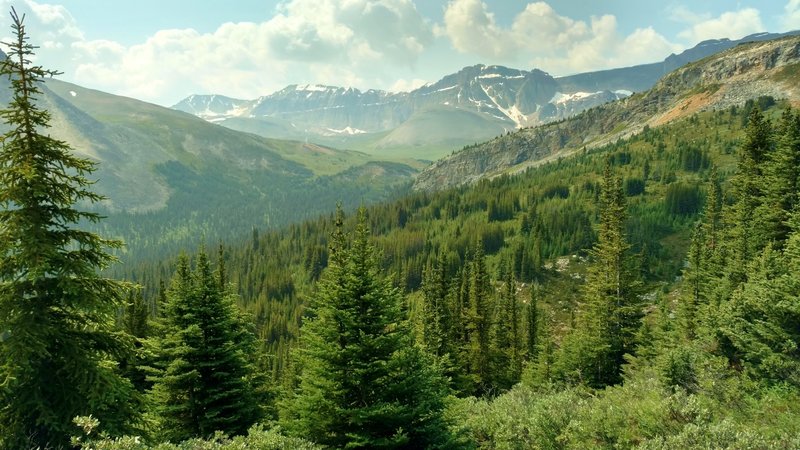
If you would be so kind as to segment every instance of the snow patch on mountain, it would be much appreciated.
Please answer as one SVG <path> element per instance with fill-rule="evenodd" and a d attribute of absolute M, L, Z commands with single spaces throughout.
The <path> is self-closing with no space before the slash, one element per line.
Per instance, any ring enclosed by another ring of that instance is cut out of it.
<path fill-rule="evenodd" d="M 522 128 L 527 120 L 527 117 L 518 109 L 517 105 L 512 105 L 509 107 L 503 107 L 500 103 L 494 96 L 490 94 L 488 89 L 483 84 L 479 83 L 485 95 L 491 100 L 493 104 L 488 106 L 491 108 L 495 108 L 501 112 L 505 117 L 499 117 L 495 115 L 491 114 L 494 117 L 502 119 L 509 119 L 515 123 L 517 128 Z"/>
<path fill-rule="evenodd" d="M 351 135 L 366 134 L 366 131 L 348 126 L 342 129 L 338 129 L 326 128 L 326 130 L 334 134 L 339 135 Z"/>
<path fill-rule="evenodd" d="M 307 84 L 305 85 L 297 85 L 295 88 L 296 91 L 315 92 L 327 92 L 330 88 L 326 86 L 313 84 Z"/>
<path fill-rule="evenodd" d="M 549 102 L 555 104 L 561 104 L 566 103 L 572 101 L 576 101 L 584 99 L 602 93 L 602 91 L 592 93 L 586 92 L 576 92 L 571 94 L 567 94 L 559 92 L 557 92 Z"/>

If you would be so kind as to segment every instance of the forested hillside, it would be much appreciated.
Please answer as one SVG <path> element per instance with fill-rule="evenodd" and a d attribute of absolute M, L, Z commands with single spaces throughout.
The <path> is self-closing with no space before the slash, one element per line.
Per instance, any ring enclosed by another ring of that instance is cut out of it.
<path fill-rule="evenodd" d="M 627 140 L 512 176 L 440 193 L 418 193 L 396 202 L 371 208 L 361 215 L 381 253 L 380 267 L 405 294 L 412 333 L 447 378 L 453 395 L 445 412 L 456 446 L 496 448 L 584 448 L 588 445 L 652 448 L 704 448 L 708 445 L 792 448 L 798 443 L 797 415 L 796 296 L 792 289 L 796 194 L 799 121 L 787 106 L 764 97 L 739 108 L 699 114 L 669 126 L 648 130 Z M 357 216 L 343 221 L 331 215 L 277 232 L 255 233 L 241 244 L 228 246 L 222 260 L 242 306 L 253 314 L 267 358 L 264 364 L 277 398 L 304 372 L 291 358 L 304 316 L 314 317 L 318 309 L 304 310 L 307 298 L 319 298 L 318 278 L 325 279 L 338 229 L 354 229 Z M 148 287 L 146 298 L 156 298 L 158 281 L 167 279 L 173 271 L 171 262 L 132 269 L 130 276 Z"/>
<path fill-rule="evenodd" d="M 597 238 L 598 203 L 602 170 L 607 159 L 622 180 L 630 217 L 625 228 L 645 280 L 653 284 L 670 285 L 681 273 L 694 221 L 702 208 L 712 165 L 724 184 L 735 169 L 735 161 L 746 118 L 757 102 L 750 102 L 744 107 L 699 115 L 671 126 L 648 130 L 629 139 L 571 158 L 563 159 L 521 174 L 482 182 L 475 186 L 436 193 L 415 193 L 397 201 L 367 209 L 375 242 L 382 251 L 382 265 L 401 289 L 415 299 L 423 284 L 424 272 L 441 260 L 444 279 L 453 281 L 465 274 L 463 269 L 479 249 L 487 256 L 490 277 L 498 283 L 507 270 L 525 286 L 523 298 L 533 282 L 545 291 L 559 292 L 566 286 L 578 285 L 583 274 L 588 251 Z M 246 308 L 254 315 L 270 346 L 283 347 L 283 341 L 296 335 L 304 296 L 309 295 L 327 262 L 331 217 L 323 217 L 276 232 L 254 232 L 239 244 L 227 244 L 225 264 Z M 160 282 L 170 278 L 174 263 L 168 260 L 160 263 L 116 267 L 117 275 L 143 284 L 147 298 L 155 298 Z M 776 116 L 782 108 L 766 97 L 760 100 L 761 107 L 772 107 L 766 112 Z M 285 349 L 273 348 L 276 358 L 278 372 Z M 571 309 L 572 299 L 562 298 L 564 312 Z"/>
<path fill-rule="evenodd" d="M 93 179 L 97 181 L 95 191 L 107 197 L 92 208 L 108 217 L 95 230 L 124 240 L 127 244 L 123 257 L 128 260 L 165 257 L 184 247 L 196 245 L 202 239 L 231 239 L 248 232 L 254 227 L 262 229 L 278 227 L 316 216 L 340 200 L 350 206 L 393 198 L 396 191 L 403 190 L 423 163 L 404 157 L 391 158 L 371 156 L 357 151 L 336 149 L 313 143 L 265 138 L 225 128 L 177 111 L 129 98 L 109 94 L 51 78 L 43 81 L 39 105 L 51 114 L 49 134 L 72 144 L 77 154 L 99 163 Z M 0 80 L 0 102 L 9 103 L 8 80 Z"/>

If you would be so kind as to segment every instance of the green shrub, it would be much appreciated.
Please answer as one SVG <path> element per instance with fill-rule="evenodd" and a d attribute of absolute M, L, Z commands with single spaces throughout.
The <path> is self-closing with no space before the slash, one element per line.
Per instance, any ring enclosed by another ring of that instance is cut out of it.
<path fill-rule="evenodd" d="M 466 427 L 472 438 L 480 448 L 505 449 L 562 449 L 561 435 L 572 420 L 576 409 L 587 401 L 587 392 L 579 389 L 570 389 L 555 393 L 542 393 L 522 385 L 518 385 L 508 392 L 492 400 L 475 400 L 467 401 L 470 408 L 466 417 Z"/>
<path fill-rule="evenodd" d="M 800 448 L 800 436 L 796 435 L 792 436 L 787 435 L 774 439 L 766 438 L 756 431 L 744 429 L 727 419 L 719 423 L 708 425 L 689 424 L 678 434 L 666 437 L 658 437 L 643 443 L 636 448 L 640 450 L 703 449 L 794 449 Z"/>
<path fill-rule="evenodd" d="M 285 449 L 300 450 L 319 450 L 323 448 L 303 439 L 283 436 L 278 429 L 265 430 L 262 426 L 256 425 L 250 429 L 247 435 L 233 438 L 228 438 L 221 434 L 209 439 L 192 439 L 177 444 L 167 443 L 161 443 L 149 445 L 139 437 L 132 437 L 128 436 L 114 439 L 105 438 L 96 440 L 90 439 L 92 430 L 84 427 L 84 434 L 88 436 L 81 439 L 74 439 L 75 445 L 84 450 L 235 450 L 247 449 L 270 450 L 281 450 Z"/>

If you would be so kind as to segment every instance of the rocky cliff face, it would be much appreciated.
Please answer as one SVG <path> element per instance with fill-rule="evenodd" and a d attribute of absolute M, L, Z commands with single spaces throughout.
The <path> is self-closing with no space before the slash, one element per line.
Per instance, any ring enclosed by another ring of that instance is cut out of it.
<path fill-rule="evenodd" d="M 683 67 L 665 76 L 650 90 L 623 100 L 588 110 L 569 120 L 525 129 L 461 151 L 430 166 L 417 177 L 414 188 L 420 190 L 434 190 L 470 183 L 482 178 L 517 171 L 559 157 L 565 156 L 585 147 L 595 147 L 639 131 L 646 125 L 657 126 L 708 109 L 730 107 L 761 96 L 770 96 L 800 102 L 800 37 L 795 36 L 769 41 L 742 44 L 723 52 Z"/>

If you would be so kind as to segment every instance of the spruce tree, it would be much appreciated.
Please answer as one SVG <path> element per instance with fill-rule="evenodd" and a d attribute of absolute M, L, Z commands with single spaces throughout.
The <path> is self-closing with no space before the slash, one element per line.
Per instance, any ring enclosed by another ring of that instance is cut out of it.
<path fill-rule="evenodd" d="M 149 333 L 149 308 L 144 299 L 143 294 L 141 289 L 137 289 L 129 291 L 123 317 L 123 328 L 129 335 L 135 338 L 146 338 Z"/>
<path fill-rule="evenodd" d="M 518 382 L 521 372 L 521 363 L 519 331 L 519 312 L 516 294 L 516 283 L 510 268 L 504 276 L 505 280 L 497 307 L 496 320 L 493 327 L 492 353 L 493 359 L 492 376 L 496 387 L 506 390 Z"/>
<path fill-rule="evenodd" d="M 752 379 L 768 385 L 788 384 L 795 388 L 800 387 L 800 303 L 800 278 L 796 269 L 800 263 L 800 233 L 795 229 L 788 236 L 785 253 L 780 253 L 767 245 L 758 259 L 749 266 L 749 278 L 720 307 L 718 337 L 722 353 L 728 358 L 730 365 L 749 374 Z"/>
<path fill-rule="evenodd" d="M 122 326 L 125 332 L 133 338 L 134 350 L 126 361 L 121 362 L 122 372 L 126 378 L 130 380 L 138 392 L 145 393 L 152 385 L 147 379 L 148 370 L 146 368 L 150 363 L 149 358 L 151 354 L 146 344 L 150 331 L 150 309 L 144 298 L 141 289 L 130 290 L 122 320 Z"/>
<path fill-rule="evenodd" d="M 728 272 L 728 277 L 733 287 L 747 279 L 747 266 L 769 239 L 766 214 L 756 214 L 757 210 L 762 211 L 765 182 L 763 175 L 765 163 L 772 146 L 771 125 L 758 108 L 754 108 L 750 114 L 743 144 L 740 149 L 740 155 L 736 174 L 731 181 L 735 203 L 731 209 L 728 222 L 734 226 L 729 228 L 729 236 L 731 259 Z"/>
<path fill-rule="evenodd" d="M 728 232 L 732 245 L 733 260 L 727 276 L 729 283 L 715 308 L 708 314 L 711 320 L 708 326 L 713 337 L 716 351 L 726 357 L 731 367 L 749 374 L 752 378 L 766 384 L 789 384 L 800 387 L 800 310 L 797 292 L 800 285 L 796 269 L 800 259 L 800 209 L 797 204 L 798 119 L 790 112 L 785 112 L 779 127 L 772 130 L 759 114 L 752 115 L 741 151 L 738 171 L 734 179 L 736 202 L 732 209 Z M 776 150 L 770 151 L 772 142 L 776 142 Z M 755 209 L 746 214 L 747 207 Z"/>
<path fill-rule="evenodd" d="M 533 344 L 535 349 L 529 351 L 529 355 L 536 355 L 529 358 L 527 362 L 524 376 L 524 380 L 527 384 L 535 386 L 543 386 L 551 383 L 553 379 L 554 364 L 556 363 L 556 346 L 553 338 L 551 326 L 552 318 L 549 312 L 545 310 L 538 314 L 539 319 L 534 333 L 535 337 L 534 343 L 529 340 L 529 344 Z"/>
<path fill-rule="evenodd" d="M 776 128 L 775 150 L 769 155 L 770 157 L 764 168 L 764 193 L 765 199 L 761 208 L 757 213 L 764 215 L 766 224 L 766 241 L 774 244 L 776 248 L 782 248 L 786 241 L 790 232 L 789 219 L 798 203 L 798 189 L 800 189 L 800 116 L 788 109 L 783 114 L 779 124 Z"/>
<path fill-rule="evenodd" d="M 712 167 L 708 183 L 706 202 L 702 220 L 703 228 L 702 232 L 705 237 L 707 250 L 711 254 L 715 253 L 719 247 L 719 239 L 722 223 L 722 205 L 723 197 L 719 179 L 718 172 L 716 167 Z"/>
<path fill-rule="evenodd" d="M 451 325 L 450 311 L 447 304 L 448 285 L 445 276 L 445 265 L 444 252 L 441 252 L 434 263 L 428 268 L 423 279 L 423 339 L 426 350 L 439 359 L 447 354 L 449 341 L 447 334 Z"/>
<path fill-rule="evenodd" d="M 164 314 L 164 337 L 158 341 L 155 349 L 162 366 L 161 371 L 153 379 L 154 384 L 151 394 L 159 422 L 158 433 L 168 440 L 179 441 L 194 437 L 209 437 L 219 430 L 228 434 L 242 434 L 261 417 L 262 413 L 255 377 L 255 336 L 237 308 L 230 293 L 220 288 L 220 282 L 224 277 L 223 271 L 213 272 L 205 252 L 201 251 L 197 258 L 196 269 L 192 272 L 186 255 L 181 257 L 167 297 Z"/>
<path fill-rule="evenodd" d="M 34 448 L 57 448 L 69 445 L 69 438 L 75 431 L 73 417 L 91 415 L 99 420 L 101 429 L 114 435 L 129 432 L 139 406 L 131 384 L 119 375 L 116 362 L 127 358 L 132 347 L 125 333 L 114 330 L 115 314 L 124 303 L 127 285 L 97 275 L 115 259 L 107 249 L 120 247 L 121 243 L 78 228 L 78 223 L 100 221 L 99 214 L 78 209 L 75 204 L 98 202 L 103 198 L 89 189 L 93 182 L 87 178 L 95 168 L 94 162 L 75 156 L 69 145 L 46 134 L 52 116 L 37 105 L 43 80 L 58 73 L 31 64 L 35 47 L 28 42 L 22 18 L 12 8 L 11 15 L 14 40 L 9 45 L 8 57 L 0 65 L 0 73 L 11 81 L 11 102 L 0 114 L 8 129 L 2 136 L 0 157 L 0 328 L 5 338 L 0 345 L 0 447 L 11 449 Z"/>
<path fill-rule="evenodd" d="M 491 360 L 491 327 L 493 319 L 493 292 L 486 264 L 482 241 L 479 239 L 476 245 L 475 253 L 471 265 L 469 287 L 469 309 L 467 315 L 467 328 L 469 336 L 468 351 L 469 373 L 474 381 L 475 393 L 481 395 L 490 392 L 492 387 Z"/>
<path fill-rule="evenodd" d="M 539 324 L 539 308 L 538 304 L 539 292 L 539 284 L 533 283 L 530 289 L 530 298 L 525 310 L 525 326 L 526 330 L 525 337 L 525 359 L 528 361 L 533 361 L 536 359 L 538 350 Z"/>
<path fill-rule="evenodd" d="M 287 400 L 281 419 L 290 432 L 333 448 L 434 448 L 447 445 L 449 437 L 441 415 L 447 386 L 420 349 L 415 346 L 403 312 L 401 294 L 379 270 L 377 254 L 368 239 L 369 232 L 363 208 L 359 213 L 359 222 L 352 242 L 344 233 L 342 212 L 337 212 L 335 230 L 331 237 L 329 264 L 310 303 L 310 315 L 301 328 L 300 345 L 298 356 L 300 380 L 294 396 Z"/>
<path fill-rule="evenodd" d="M 707 280 L 705 276 L 706 266 L 706 256 L 705 247 L 706 239 L 702 223 L 698 223 L 694 229 L 688 255 L 688 267 L 684 270 L 683 275 L 685 281 L 686 291 L 681 299 L 678 314 L 680 329 L 684 337 L 691 339 L 695 336 L 698 318 L 697 316 L 698 310 L 703 298 L 703 292 L 706 287 Z"/>
<path fill-rule="evenodd" d="M 588 270 L 584 296 L 584 308 L 577 319 L 577 326 L 565 340 L 559 362 L 560 372 L 563 377 L 583 382 L 595 388 L 620 383 L 625 354 L 634 352 L 635 337 L 640 325 L 642 311 L 638 296 L 640 283 L 629 252 L 630 247 L 625 238 L 626 205 L 620 179 L 612 174 L 610 161 L 607 161 L 601 185 L 600 202 L 600 223 L 597 242 L 592 251 L 593 261 Z"/>
<path fill-rule="evenodd" d="M 466 263 L 461 268 L 457 277 L 452 281 L 450 291 L 447 297 L 449 306 L 451 321 L 448 336 L 449 340 L 448 345 L 450 349 L 450 366 L 448 372 L 452 379 L 452 385 L 456 391 L 465 394 L 473 392 L 474 388 L 473 378 L 469 375 L 469 332 L 468 328 L 470 272 L 470 264 Z M 469 254 L 465 259 L 469 262 Z"/>

